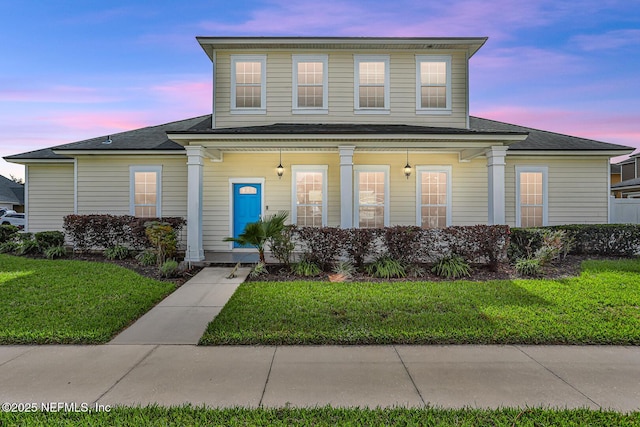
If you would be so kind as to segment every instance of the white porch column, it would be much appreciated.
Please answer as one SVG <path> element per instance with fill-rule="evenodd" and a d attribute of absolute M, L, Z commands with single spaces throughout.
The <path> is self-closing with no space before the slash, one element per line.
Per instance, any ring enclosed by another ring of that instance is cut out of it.
<path fill-rule="evenodd" d="M 339 146 L 340 164 L 340 186 L 341 208 L 341 219 L 340 228 L 351 228 L 353 225 L 353 157 L 355 146 Z"/>
<path fill-rule="evenodd" d="M 506 224 L 505 203 L 505 158 L 508 147 L 500 146 L 492 146 L 486 153 L 488 172 L 488 224 L 493 225 Z"/>
<path fill-rule="evenodd" d="M 190 262 L 204 261 L 204 255 L 202 231 L 202 218 L 203 170 L 205 150 L 202 146 L 186 146 L 187 158 L 187 248 L 185 256 L 185 261 Z"/>

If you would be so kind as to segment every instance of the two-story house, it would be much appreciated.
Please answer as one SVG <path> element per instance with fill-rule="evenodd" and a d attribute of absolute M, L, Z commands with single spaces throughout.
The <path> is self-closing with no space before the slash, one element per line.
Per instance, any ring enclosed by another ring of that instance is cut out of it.
<path fill-rule="evenodd" d="M 290 212 L 290 221 L 301 226 L 378 227 L 398 224 L 437 228 L 451 225 L 504 224 L 519 226 L 608 222 L 609 157 L 631 153 L 632 148 L 543 131 L 469 116 L 469 60 L 486 43 L 486 38 L 202 37 L 196 38 L 213 64 L 213 114 L 6 157 L 8 161 L 26 164 L 28 227 L 30 231 L 60 229 L 64 214 L 110 213 L 143 216 L 182 216 L 187 218 L 187 261 L 203 261 L 206 252 L 241 251 L 222 239 L 240 233 L 246 223 L 279 210 Z"/>
<path fill-rule="evenodd" d="M 616 198 L 636 198 L 640 197 L 640 163 L 638 154 L 637 154 L 616 164 L 611 164 L 612 174 L 611 189 Z M 614 171 L 617 172 L 618 179 L 614 178 Z"/>

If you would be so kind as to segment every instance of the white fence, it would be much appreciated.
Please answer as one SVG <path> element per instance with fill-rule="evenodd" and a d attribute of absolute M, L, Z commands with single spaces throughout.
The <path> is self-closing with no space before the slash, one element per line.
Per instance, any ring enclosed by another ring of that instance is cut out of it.
<path fill-rule="evenodd" d="M 624 199 L 611 197 L 610 202 L 610 223 L 627 223 L 640 224 L 640 198 L 628 198 Z"/>

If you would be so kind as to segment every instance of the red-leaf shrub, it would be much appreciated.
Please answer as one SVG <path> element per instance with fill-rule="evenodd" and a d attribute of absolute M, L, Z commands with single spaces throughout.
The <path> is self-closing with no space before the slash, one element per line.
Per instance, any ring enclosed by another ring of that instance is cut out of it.
<path fill-rule="evenodd" d="M 93 215 L 69 215 L 64 217 L 63 228 L 69 240 L 73 245 L 75 249 L 82 251 L 91 249 L 96 250 L 110 248 L 118 245 L 128 247 L 132 249 L 142 249 L 149 246 L 149 241 L 145 234 L 145 223 L 153 221 L 162 221 L 170 224 L 178 233 L 186 223 L 185 219 L 177 217 L 157 218 L 138 218 L 133 216 L 125 215 L 91 214 Z"/>
<path fill-rule="evenodd" d="M 342 246 L 350 261 L 359 269 L 363 269 L 366 256 L 367 257 L 375 257 L 377 252 L 376 237 L 377 239 L 380 229 L 362 228 L 352 228 L 350 229 L 344 229 L 342 233 L 343 241 Z"/>
<path fill-rule="evenodd" d="M 344 229 L 329 227 L 301 227 L 294 230 L 296 237 L 296 242 L 301 245 L 302 259 L 315 263 L 323 269 L 323 271 L 328 271 L 340 255 L 344 247 L 346 234 Z"/>

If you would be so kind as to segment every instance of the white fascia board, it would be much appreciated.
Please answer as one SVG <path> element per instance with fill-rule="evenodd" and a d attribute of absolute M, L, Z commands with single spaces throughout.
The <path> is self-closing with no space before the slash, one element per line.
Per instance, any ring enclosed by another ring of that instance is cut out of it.
<path fill-rule="evenodd" d="M 540 150 L 541 151 L 533 150 L 518 150 L 516 151 L 508 151 L 506 155 L 510 157 L 513 156 L 597 156 L 614 157 L 626 154 L 628 154 L 634 150 L 561 150 L 556 151 L 546 150 L 548 151 Z"/>
<path fill-rule="evenodd" d="M 58 163 L 73 163 L 75 159 L 69 159 L 15 159 L 5 160 L 10 163 L 20 164 L 22 165 L 33 164 Z"/>
<path fill-rule="evenodd" d="M 108 156 L 113 155 L 173 155 L 185 156 L 186 152 L 179 150 L 78 150 L 74 151 L 70 150 L 54 150 L 55 154 L 75 156 L 82 155 L 104 155 Z"/>
<path fill-rule="evenodd" d="M 211 143 L 215 145 L 220 142 L 228 142 L 233 141 L 234 145 L 249 142 L 271 142 L 279 144 L 285 141 L 294 141 L 298 142 L 307 141 L 313 142 L 322 141 L 352 142 L 365 141 L 376 141 L 429 142 L 472 142 L 474 147 L 479 143 L 487 143 L 491 145 L 508 145 L 526 139 L 527 135 L 507 135 L 498 137 L 494 135 L 468 135 L 434 134 L 425 135 L 415 134 L 168 134 L 168 138 L 180 144 L 195 144 Z"/>

